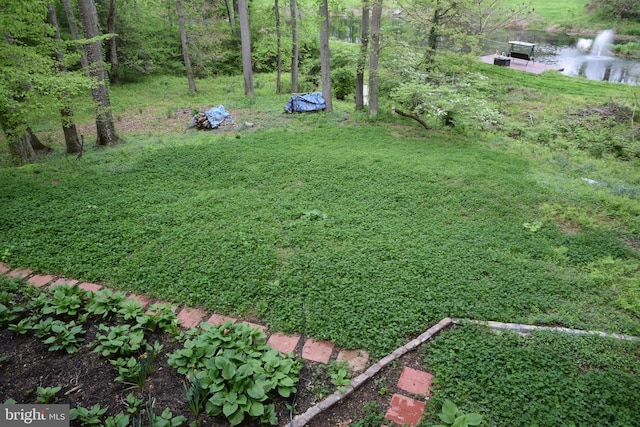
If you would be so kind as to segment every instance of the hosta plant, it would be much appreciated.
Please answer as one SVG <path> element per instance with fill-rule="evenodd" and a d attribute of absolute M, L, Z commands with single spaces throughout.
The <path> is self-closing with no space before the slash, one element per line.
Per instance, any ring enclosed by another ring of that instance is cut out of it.
<path fill-rule="evenodd" d="M 482 416 L 475 413 L 468 413 L 466 414 L 459 410 L 455 404 L 451 400 L 446 400 L 443 405 L 442 412 L 438 416 L 444 424 L 436 427 L 445 427 L 449 426 L 454 427 L 464 427 L 481 425 L 482 420 Z"/>
<path fill-rule="evenodd" d="M 210 415 L 215 416 L 224 415 L 232 425 L 238 425 L 248 417 L 258 419 L 264 424 L 278 424 L 273 399 L 277 396 L 288 397 L 296 390 L 295 386 L 301 366 L 300 361 L 281 354 L 266 345 L 266 336 L 259 330 L 244 324 L 234 324 L 228 322 L 222 326 L 203 325 L 203 329 L 190 331 L 182 349 L 176 351 L 169 355 L 169 364 L 181 372 L 195 377 L 200 385 L 206 392 L 205 410 Z"/>

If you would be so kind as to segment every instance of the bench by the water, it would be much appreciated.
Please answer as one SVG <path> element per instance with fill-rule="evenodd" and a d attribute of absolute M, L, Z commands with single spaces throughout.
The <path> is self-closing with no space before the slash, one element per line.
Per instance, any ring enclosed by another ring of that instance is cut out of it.
<path fill-rule="evenodd" d="M 528 62 L 530 61 L 534 61 L 535 53 L 534 55 L 535 48 L 535 44 L 526 42 L 516 41 L 509 41 L 509 52 L 507 56 L 512 58 L 524 60 Z"/>

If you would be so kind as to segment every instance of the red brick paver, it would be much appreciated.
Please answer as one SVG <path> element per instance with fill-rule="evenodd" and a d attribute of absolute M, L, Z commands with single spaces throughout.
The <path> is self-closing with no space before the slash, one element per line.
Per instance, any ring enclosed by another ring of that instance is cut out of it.
<path fill-rule="evenodd" d="M 93 292 L 97 292 L 103 289 L 103 286 L 98 284 L 92 283 L 83 282 L 77 286 L 84 290 Z"/>
<path fill-rule="evenodd" d="M 188 307 L 184 307 L 179 312 L 177 316 L 180 322 L 182 327 L 187 329 L 193 327 L 198 326 L 201 322 L 205 314 L 203 310 Z"/>
<path fill-rule="evenodd" d="M 254 323 L 248 322 L 245 321 L 240 323 L 246 324 L 255 329 L 258 329 L 266 334 L 267 328 L 266 326 Z"/>
<path fill-rule="evenodd" d="M 274 349 L 284 354 L 295 353 L 300 340 L 300 335 L 286 335 L 280 332 L 271 335 L 266 343 Z"/>
<path fill-rule="evenodd" d="M 358 373 L 363 371 L 366 369 L 369 358 L 369 354 L 363 350 L 346 350 L 342 349 L 339 353 L 336 360 L 341 361 L 347 361 L 349 367 L 353 373 Z"/>
<path fill-rule="evenodd" d="M 408 367 L 404 367 L 399 379 L 397 386 L 401 389 L 410 393 L 429 395 L 431 386 L 433 381 L 433 375 L 427 372 L 413 369 Z"/>
<path fill-rule="evenodd" d="M 128 297 L 129 298 L 141 304 L 142 309 L 146 309 L 150 304 L 152 300 L 152 299 L 148 297 L 143 295 L 133 294 L 129 294 Z"/>
<path fill-rule="evenodd" d="M 412 427 L 417 425 L 422 417 L 425 407 L 425 403 L 399 394 L 394 394 L 392 397 L 391 403 L 389 408 L 385 415 L 386 418 L 402 425 L 406 425 Z"/>
<path fill-rule="evenodd" d="M 43 287 L 47 285 L 53 281 L 54 277 L 55 276 L 49 275 L 35 275 L 28 279 L 29 283 L 37 287 Z"/>
<path fill-rule="evenodd" d="M 327 364 L 329 361 L 335 344 L 331 342 L 325 341 L 316 341 L 312 339 L 307 339 L 304 345 L 302 353 L 302 357 L 305 359 L 321 363 Z"/>
<path fill-rule="evenodd" d="M 33 273 L 33 271 L 24 269 L 16 269 L 7 273 L 8 276 L 14 278 L 18 278 L 23 279 Z"/>
<path fill-rule="evenodd" d="M 52 287 L 61 285 L 66 284 L 70 286 L 74 286 L 78 284 L 79 282 L 78 280 L 72 279 L 62 278 L 60 278 L 56 280 L 51 286 Z"/>
<path fill-rule="evenodd" d="M 217 314 L 212 314 L 206 322 L 216 326 L 220 326 L 224 324 L 228 321 L 234 323 L 238 320 L 237 319 Z"/>

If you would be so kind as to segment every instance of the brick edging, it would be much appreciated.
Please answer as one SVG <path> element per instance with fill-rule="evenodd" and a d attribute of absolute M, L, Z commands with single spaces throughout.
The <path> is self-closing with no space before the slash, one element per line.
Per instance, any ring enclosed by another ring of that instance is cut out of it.
<path fill-rule="evenodd" d="M 553 331 L 578 335 L 594 335 L 623 340 L 640 341 L 640 337 L 630 335 L 607 333 L 601 331 L 583 330 L 560 327 L 551 327 L 489 321 L 455 318 L 445 318 L 417 338 L 397 349 L 383 358 L 377 363 L 371 366 L 363 373 L 351 381 L 344 392 L 337 391 L 309 409 L 305 413 L 295 416 L 292 422 L 280 427 L 303 427 L 315 417 L 352 393 L 386 366 L 412 350 L 428 341 L 444 329 L 452 325 L 466 324 L 468 323 L 486 326 L 496 330 L 509 330 L 525 334 L 537 330 Z"/>
<path fill-rule="evenodd" d="M 371 366 L 367 370 L 351 381 L 344 392 L 337 391 L 317 404 L 308 409 L 305 413 L 297 415 L 291 422 L 282 427 L 301 427 L 305 425 L 322 412 L 348 396 L 385 367 L 405 354 L 428 341 L 444 329 L 453 324 L 452 318 L 444 318 L 438 323 L 430 328 L 418 337 L 406 344 L 400 347 Z"/>

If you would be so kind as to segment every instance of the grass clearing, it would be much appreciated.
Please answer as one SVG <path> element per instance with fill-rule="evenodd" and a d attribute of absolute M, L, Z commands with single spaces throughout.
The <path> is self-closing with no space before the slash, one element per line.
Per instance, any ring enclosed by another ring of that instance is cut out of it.
<path fill-rule="evenodd" d="M 220 135 L 194 131 L 176 135 L 141 135 L 116 148 L 86 153 L 81 162 L 59 157 L 43 163 L 1 170 L 0 250 L 6 263 L 92 281 L 103 281 L 109 286 L 226 313 L 261 317 L 271 328 L 305 333 L 346 347 L 365 348 L 380 356 L 445 316 L 525 322 L 557 323 L 640 335 L 640 323 L 620 302 L 620 293 L 589 277 L 590 265 L 608 258 L 637 263 L 637 255 L 618 238 L 618 232 L 584 225 L 576 235 L 567 235 L 542 207 L 555 202 L 555 195 L 538 182 L 541 173 L 530 159 L 475 143 L 472 138 L 460 134 L 397 138 L 387 129 L 371 124 L 341 125 L 341 110 L 335 116 L 317 115 L 285 117 L 282 123 L 264 131 Z M 541 222 L 535 231 L 526 225 Z"/>
<path fill-rule="evenodd" d="M 608 144 L 617 134 L 633 140 L 633 123 L 623 121 L 602 125 L 585 120 L 583 112 L 612 103 L 637 106 L 635 90 L 627 86 L 572 79 L 553 72 L 535 76 L 475 63 L 469 67 L 492 78 L 491 93 L 487 94 L 503 114 L 500 127 L 489 132 L 437 128 L 426 134 L 409 121 L 386 115 L 390 107 L 383 104 L 381 117 L 373 121 L 351 111 L 350 104 L 335 102 L 335 114 L 280 115 L 288 95 L 274 95 L 274 76 L 259 76 L 258 97 L 247 100 L 241 92 L 238 77 L 197 82 L 200 93 L 187 96 L 184 79 L 162 77 L 114 87 L 111 98 L 120 124 L 139 115 L 150 119 L 153 126 L 123 134 L 122 145 L 86 152 L 80 161 L 61 155 L 62 146 L 47 160 L 23 167 L 0 167 L 0 260 L 13 266 L 90 281 L 102 281 L 109 287 L 262 321 L 270 328 L 333 341 L 342 347 L 368 349 L 375 358 L 385 354 L 446 316 L 549 325 L 640 335 L 639 264 L 640 250 L 640 177 L 633 144 L 622 161 Z M 529 406 L 577 424 L 596 425 L 593 407 L 603 416 L 618 410 L 615 420 L 627 420 L 627 388 L 637 395 L 637 381 L 625 382 L 637 368 L 629 358 L 638 348 L 573 337 L 489 335 L 470 327 L 444 334 L 428 352 L 427 364 L 434 369 L 439 386 L 431 404 L 450 398 L 463 410 L 481 412 L 492 425 L 535 424 L 536 412 L 514 413 Z M 254 121 L 256 128 L 220 132 L 185 131 L 177 112 L 224 104 L 238 122 Z M 500 377 L 490 360 L 513 360 L 510 376 Z M 33 129 L 53 131 L 56 125 L 42 121 Z M 593 368 L 579 371 L 570 359 L 574 358 Z M 180 130 L 168 131 L 162 124 L 174 120 Z M 584 390 L 603 397 L 599 407 Z M 566 374 L 572 383 L 553 379 Z M 80 118 L 92 110 L 79 108 Z M 544 390 L 550 395 L 535 401 Z"/>

